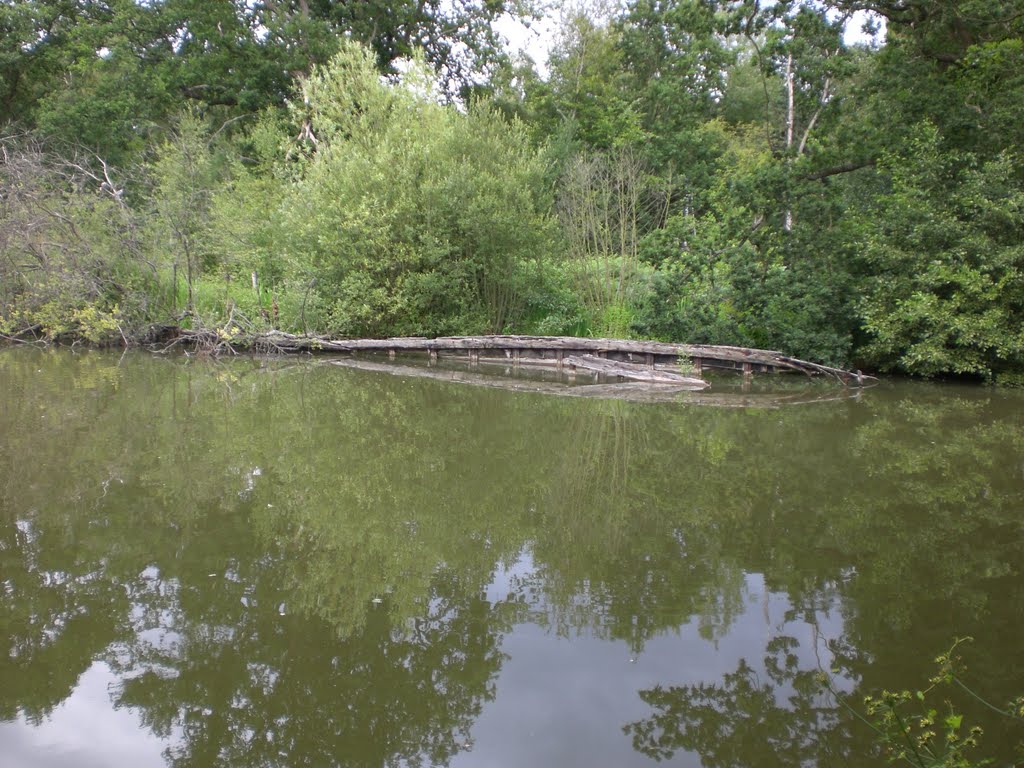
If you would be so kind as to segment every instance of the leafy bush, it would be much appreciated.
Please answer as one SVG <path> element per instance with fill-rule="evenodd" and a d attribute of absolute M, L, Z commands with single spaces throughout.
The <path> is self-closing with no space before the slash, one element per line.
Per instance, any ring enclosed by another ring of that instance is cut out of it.
<path fill-rule="evenodd" d="M 309 79 L 304 93 L 309 142 L 295 149 L 306 152 L 299 181 L 290 186 L 283 212 L 283 246 L 293 263 L 305 262 L 318 281 L 317 290 L 328 309 L 328 331 L 353 336 L 499 331 L 515 325 L 523 316 L 532 261 L 545 258 L 552 232 L 543 183 L 544 167 L 540 154 L 530 146 L 525 128 L 478 104 L 463 112 L 437 104 L 431 92 L 428 75 L 418 63 L 399 87 L 380 82 L 370 52 L 352 43 Z"/>
<path fill-rule="evenodd" d="M 880 367 L 928 376 L 946 372 L 974 374 L 988 378 L 1024 371 L 1024 247 L 1024 189 L 1019 161 L 1010 155 L 979 164 L 970 156 L 946 151 L 933 125 L 921 124 L 906 154 L 887 156 L 883 167 L 892 177 L 892 190 L 881 198 L 864 225 L 868 233 L 866 259 L 873 272 L 860 308 L 871 339 L 865 351 Z"/>

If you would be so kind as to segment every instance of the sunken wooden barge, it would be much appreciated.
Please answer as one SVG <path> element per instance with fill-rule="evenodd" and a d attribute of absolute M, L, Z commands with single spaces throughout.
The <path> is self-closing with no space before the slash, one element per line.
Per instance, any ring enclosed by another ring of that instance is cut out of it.
<path fill-rule="evenodd" d="M 480 363 L 495 363 L 548 366 L 572 372 L 578 368 L 612 377 L 617 376 L 656 383 L 670 383 L 683 376 L 699 378 L 705 370 L 725 370 L 750 375 L 757 373 L 793 373 L 830 378 L 846 386 L 863 386 L 876 380 L 858 371 L 849 371 L 791 357 L 777 351 L 728 346 L 679 344 L 653 341 L 567 337 L 506 335 L 425 338 L 421 337 L 397 337 L 381 339 L 335 339 L 274 332 L 259 339 L 258 345 L 286 351 L 320 351 L 356 355 L 363 352 L 382 353 L 393 359 L 398 355 L 425 354 L 429 363 L 435 363 L 442 357 L 457 357 L 473 366 Z M 685 376 L 680 373 L 680 364 L 689 366 Z"/>

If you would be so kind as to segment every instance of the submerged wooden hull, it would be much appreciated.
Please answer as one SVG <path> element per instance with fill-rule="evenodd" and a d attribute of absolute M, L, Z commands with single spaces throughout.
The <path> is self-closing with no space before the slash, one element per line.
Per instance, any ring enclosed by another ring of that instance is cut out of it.
<path fill-rule="evenodd" d="M 432 361 L 440 355 L 455 355 L 468 358 L 471 363 L 489 360 L 497 360 L 526 365 L 550 365 L 562 369 L 570 358 L 597 359 L 629 364 L 666 373 L 686 362 L 697 378 L 705 368 L 732 370 L 746 374 L 758 373 L 793 372 L 830 378 L 849 386 L 860 386 L 875 381 L 873 377 L 791 357 L 777 351 L 728 346 L 679 344 L 655 341 L 569 337 L 498 335 L 455 337 L 397 337 L 382 339 L 338 339 L 302 336 L 275 331 L 258 337 L 256 345 L 288 351 L 320 351 L 355 354 L 361 352 L 385 352 L 389 354 L 426 353 Z"/>
<path fill-rule="evenodd" d="M 735 392 L 708 394 L 702 391 L 704 387 L 643 382 L 601 383 L 573 385 L 563 383 L 487 373 L 371 360 L 364 358 L 337 358 L 326 361 L 330 365 L 402 377 L 423 378 L 452 383 L 518 392 L 577 398 L 608 399 L 644 403 L 671 403 L 707 407 L 770 409 L 860 397 L 861 390 L 852 388 L 827 388 L 813 387 L 806 391 L 765 393 Z"/>

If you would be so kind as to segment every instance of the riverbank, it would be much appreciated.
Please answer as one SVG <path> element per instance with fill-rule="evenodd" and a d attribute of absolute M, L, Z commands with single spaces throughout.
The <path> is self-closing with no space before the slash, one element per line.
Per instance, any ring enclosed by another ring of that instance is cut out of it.
<path fill-rule="evenodd" d="M 395 337 L 379 339 L 353 339 L 294 334 L 275 329 L 249 333 L 229 324 L 226 328 L 183 329 L 166 326 L 151 326 L 147 335 L 140 343 L 162 353 L 181 347 L 198 350 L 209 355 L 234 354 L 245 351 L 284 354 L 329 352 L 356 355 L 362 352 L 385 353 L 393 360 L 397 354 L 425 354 L 430 362 L 436 362 L 441 355 L 463 358 L 473 365 L 483 362 L 506 362 L 515 366 L 528 365 L 587 371 L 602 375 L 657 384 L 688 385 L 698 389 L 708 386 L 700 377 L 705 369 L 727 370 L 749 376 L 755 373 L 800 373 L 810 377 L 822 375 L 846 386 L 862 386 L 876 381 L 875 377 L 788 356 L 778 351 L 720 345 L 683 344 L 646 340 L 527 335 L 503 335 L 424 337 Z M 122 334 L 123 345 L 130 346 L 128 338 Z"/>

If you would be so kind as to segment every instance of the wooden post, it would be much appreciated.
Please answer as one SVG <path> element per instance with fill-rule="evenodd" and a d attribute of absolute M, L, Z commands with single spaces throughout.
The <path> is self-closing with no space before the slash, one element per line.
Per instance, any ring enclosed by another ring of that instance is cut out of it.
<path fill-rule="evenodd" d="M 646 353 L 645 358 L 646 356 L 646 364 L 649 369 L 654 369 L 655 365 L 655 357 L 653 353 Z"/>
<path fill-rule="evenodd" d="M 520 351 L 517 347 L 517 349 L 513 350 L 513 363 L 515 367 L 518 367 L 520 363 Z"/>
<path fill-rule="evenodd" d="M 428 365 L 432 366 L 437 364 L 438 357 L 438 353 L 436 349 L 429 349 L 429 356 Z"/>
<path fill-rule="evenodd" d="M 388 350 L 388 356 L 389 360 L 394 360 L 396 356 L 396 352 L 394 348 L 392 348 Z"/>
<path fill-rule="evenodd" d="M 474 368 L 478 366 L 479 362 L 479 357 L 480 355 L 479 350 L 474 349 L 469 351 L 470 366 Z"/>
<path fill-rule="evenodd" d="M 563 368 L 563 362 L 564 354 L 563 350 L 559 350 L 556 352 L 557 370 L 561 371 Z"/>
<path fill-rule="evenodd" d="M 695 374 L 698 376 L 702 375 L 702 358 L 698 357 L 694 357 L 691 361 L 694 369 Z"/>

